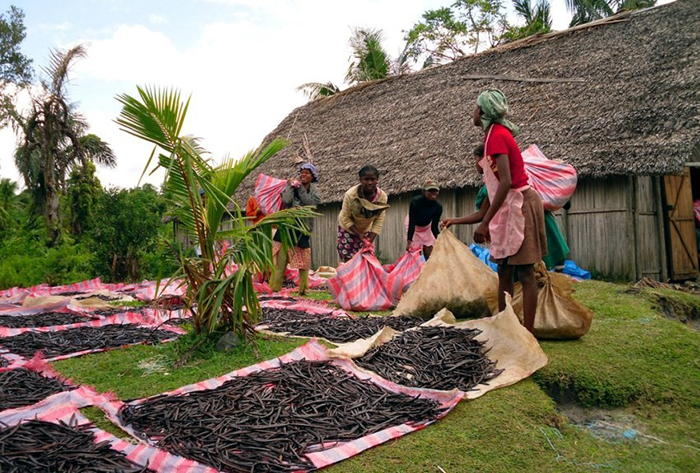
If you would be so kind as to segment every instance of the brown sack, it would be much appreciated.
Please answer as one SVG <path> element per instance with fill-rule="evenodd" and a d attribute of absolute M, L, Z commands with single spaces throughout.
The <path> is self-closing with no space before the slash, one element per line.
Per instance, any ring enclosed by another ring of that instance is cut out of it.
<path fill-rule="evenodd" d="M 488 293 L 496 294 L 499 279 L 492 270 L 471 253 L 468 247 L 456 238 L 450 230 L 444 230 L 437 238 L 433 252 L 424 266 L 418 279 L 402 297 L 392 315 L 397 316 L 411 315 L 426 318 L 430 318 L 443 308 L 447 309 L 459 318 L 468 317 L 480 317 L 490 315 L 487 302 Z"/>
<path fill-rule="evenodd" d="M 574 300 L 572 296 L 572 280 L 565 275 L 547 272 L 542 263 L 534 266 L 539 287 L 537 308 L 534 325 L 534 335 L 539 339 L 563 340 L 579 338 L 587 333 L 591 326 L 593 315 L 592 311 Z M 523 314 L 522 287 L 520 283 L 514 285 L 513 308 L 522 324 Z M 491 294 L 488 301 L 492 313 L 497 313 L 497 298 Z"/>

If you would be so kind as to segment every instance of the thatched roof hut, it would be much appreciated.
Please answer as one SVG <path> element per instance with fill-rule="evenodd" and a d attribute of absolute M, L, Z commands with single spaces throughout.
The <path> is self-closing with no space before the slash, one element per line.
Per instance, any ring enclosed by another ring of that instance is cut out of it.
<path fill-rule="evenodd" d="M 424 71 L 357 86 L 329 98 L 318 99 L 294 110 L 264 141 L 277 137 L 287 138 L 291 145 L 260 168 L 261 172 L 287 178 L 293 171 L 292 161 L 306 135 L 320 173 L 324 204 L 338 203 L 349 186 L 357 182 L 357 171 L 364 163 L 372 163 L 381 171 L 380 186 L 393 197 L 416 191 L 428 176 L 439 181 L 445 189 L 461 189 L 481 184 L 471 157 L 472 148 L 482 140 L 482 132 L 471 124 L 474 105 L 480 90 L 497 87 L 507 95 L 511 109 L 511 120 L 521 125 L 522 133 L 517 139 L 522 147 L 535 142 L 549 158 L 563 160 L 574 165 L 583 181 L 623 176 L 661 176 L 682 172 L 687 161 L 700 160 L 700 7 L 697 0 L 679 0 L 671 4 L 620 15 L 580 27 L 523 40 Z M 251 176 L 242 188 L 250 196 L 254 180 Z M 452 210 L 459 211 L 463 206 L 456 202 Z M 658 269 L 658 278 L 666 273 Z"/>
<path fill-rule="evenodd" d="M 266 137 L 265 143 L 276 137 L 288 138 L 291 145 L 259 170 L 282 177 L 290 173 L 291 161 L 306 134 L 322 176 L 325 202 L 338 202 L 363 163 L 373 163 L 383 174 L 381 184 L 390 195 L 419 189 L 427 174 L 452 189 L 480 183 L 471 165 L 471 149 L 480 142 L 482 134 L 471 122 L 476 97 L 484 88 L 497 87 L 508 96 L 512 121 L 522 126 L 519 143 L 536 143 L 551 159 L 563 159 L 576 167 L 581 176 L 601 177 L 613 174 L 666 174 L 680 172 L 693 151 L 700 153 L 700 33 L 700 5 L 695 0 L 680 0 L 675 3 L 609 18 L 600 22 L 507 45 L 420 72 L 350 88 L 337 95 L 315 101 L 296 109 Z"/>

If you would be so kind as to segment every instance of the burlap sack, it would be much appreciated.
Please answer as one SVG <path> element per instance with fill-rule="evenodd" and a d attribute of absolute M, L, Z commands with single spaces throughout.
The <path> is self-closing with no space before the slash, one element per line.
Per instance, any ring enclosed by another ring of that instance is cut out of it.
<path fill-rule="evenodd" d="M 496 369 L 505 370 L 486 385 L 479 385 L 464 395 L 464 399 L 474 399 L 494 389 L 511 385 L 530 376 L 534 372 L 547 364 L 547 358 L 536 340 L 521 324 L 508 301 L 506 310 L 494 316 L 456 323 L 453 315 L 446 309 L 440 311 L 434 318 L 422 325 L 429 326 L 451 326 L 462 329 L 478 329 L 483 332 L 475 338 L 486 342 L 485 348 L 490 350 L 488 354 L 489 359 L 497 361 Z M 340 345 L 336 348 L 327 350 L 332 357 L 347 358 L 351 359 L 360 357 L 373 347 L 387 342 L 401 333 L 386 327 L 371 338 Z"/>
<path fill-rule="evenodd" d="M 125 294 L 113 292 L 106 290 L 99 290 L 86 294 L 70 296 L 55 295 L 47 296 L 27 297 L 23 302 L 22 306 L 25 308 L 32 308 L 40 306 L 47 306 L 56 304 L 62 302 L 69 302 L 71 306 L 90 308 L 108 308 L 114 306 L 115 303 L 134 301 L 134 298 Z M 113 300 L 107 301 L 99 298 L 98 295 L 105 296 Z"/>
<path fill-rule="evenodd" d="M 399 316 L 411 315 L 427 318 L 431 317 L 443 308 L 446 308 L 459 318 L 468 317 L 480 317 L 490 315 L 487 303 L 487 295 L 497 293 L 498 279 L 495 273 L 485 265 L 460 241 L 448 229 L 441 232 L 436 241 L 434 249 L 429 259 L 424 266 L 418 279 L 402 297 L 392 315 Z"/>
<path fill-rule="evenodd" d="M 548 272 L 541 263 L 535 266 L 535 268 L 539 288 L 537 308 L 534 325 L 534 335 L 539 339 L 563 340 L 579 338 L 587 333 L 591 326 L 593 315 L 592 311 L 574 300 L 572 296 L 572 280 L 567 276 L 561 274 Z M 515 283 L 512 301 L 514 311 L 522 323 L 523 318 L 522 287 L 520 283 Z M 489 294 L 488 303 L 493 314 L 497 312 L 497 299 L 494 294 Z"/>

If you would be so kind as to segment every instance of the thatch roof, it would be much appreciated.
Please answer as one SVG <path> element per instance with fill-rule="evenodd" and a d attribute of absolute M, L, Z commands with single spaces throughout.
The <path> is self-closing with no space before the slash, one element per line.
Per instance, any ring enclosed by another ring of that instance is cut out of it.
<path fill-rule="evenodd" d="M 581 176 L 599 177 L 616 174 L 664 174 L 678 172 L 700 146 L 700 6 L 697 0 L 678 0 L 671 4 L 609 18 L 593 26 L 575 28 L 510 44 L 424 71 L 359 86 L 295 109 L 263 142 L 276 137 L 289 138 L 291 145 L 262 166 L 259 171 L 285 179 L 293 173 L 292 159 L 301 147 L 306 133 L 322 180 L 320 184 L 325 203 L 339 201 L 349 186 L 357 182 L 357 170 L 368 162 L 381 170 L 380 186 L 391 195 L 419 189 L 427 176 L 437 180 L 446 188 L 475 185 L 481 180 L 474 170 L 471 151 L 482 139 L 482 133 L 471 122 L 478 92 L 491 87 L 499 88 L 508 96 L 512 121 L 521 125 L 522 133 L 517 139 L 522 148 L 535 142 L 550 159 L 561 159 L 574 165 Z M 255 176 L 250 176 L 241 190 L 250 195 Z"/>

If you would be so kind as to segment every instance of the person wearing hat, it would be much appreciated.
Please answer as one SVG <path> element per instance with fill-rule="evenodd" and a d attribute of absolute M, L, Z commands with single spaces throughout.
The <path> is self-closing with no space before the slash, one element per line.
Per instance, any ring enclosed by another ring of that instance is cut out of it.
<path fill-rule="evenodd" d="M 282 247 L 279 232 L 273 238 L 273 255 L 276 259 L 270 283 L 271 289 L 276 292 L 282 288 L 287 264 L 299 270 L 300 281 L 299 286 L 299 294 L 303 296 L 308 288 L 309 271 L 311 264 L 310 236 L 301 234 L 293 235 L 296 242 L 295 246 L 288 252 L 281 251 Z M 321 202 L 321 198 L 317 188 L 318 175 L 315 166 L 309 162 L 300 167 L 298 179 L 290 179 L 281 194 L 283 208 L 288 208 L 302 206 L 318 206 Z M 309 231 L 313 231 L 313 218 L 306 218 L 305 223 Z"/>
<path fill-rule="evenodd" d="M 409 212 L 405 220 L 405 224 L 407 239 L 406 251 L 420 251 L 421 249 L 426 260 L 430 257 L 437 236 L 439 232 L 439 224 L 443 209 L 441 204 L 437 201 L 439 194 L 439 186 L 435 180 L 429 179 L 424 182 L 422 194 L 415 197 L 411 200 L 409 207 Z"/>
<path fill-rule="evenodd" d="M 345 193 L 338 219 L 338 235 L 337 246 L 340 262 L 348 262 L 363 246 L 373 244 L 375 239 L 381 232 L 385 217 L 385 212 L 389 207 L 387 194 L 377 187 L 379 172 L 373 165 L 364 165 L 359 172 L 360 183 L 352 187 Z"/>

